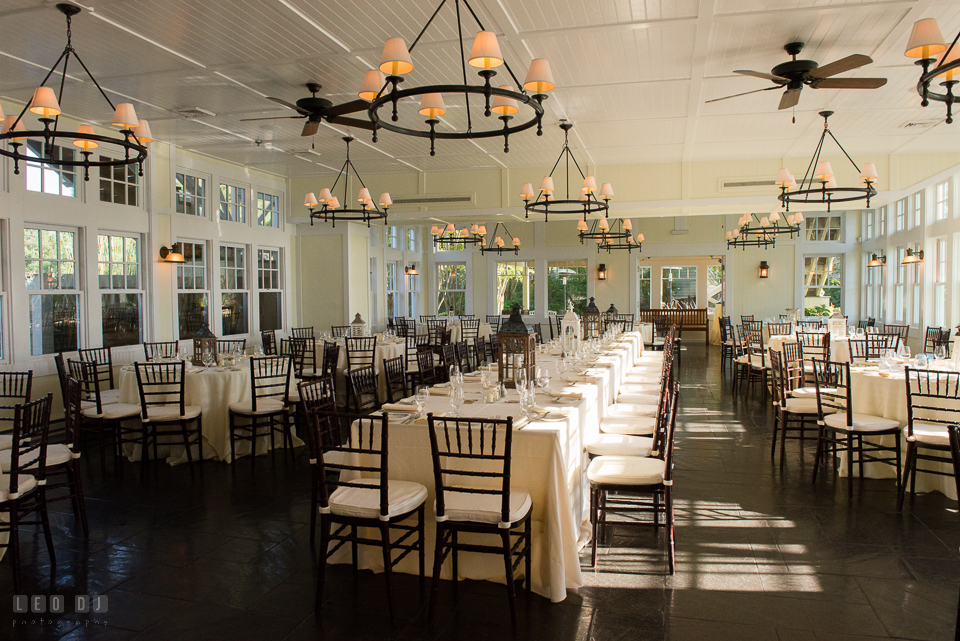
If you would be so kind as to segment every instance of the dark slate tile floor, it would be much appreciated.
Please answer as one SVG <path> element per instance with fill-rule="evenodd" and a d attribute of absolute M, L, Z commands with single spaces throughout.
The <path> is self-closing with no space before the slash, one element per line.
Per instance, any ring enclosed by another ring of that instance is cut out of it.
<path fill-rule="evenodd" d="M 853 499 L 847 498 L 847 481 L 826 473 L 812 485 L 813 443 L 788 442 L 788 457 L 782 470 L 769 457 L 771 412 L 758 398 L 733 398 L 716 349 L 693 344 L 684 349 L 681 369 L 682 401 L 677 438 L 677 573 L 667 577 L 663 541 L 651 532 L 614 528 L 602 547 L 597 570 L 584 570 L 584 587 L 560 604 L 521 596 L 519 629 L 511 631 L 504 586 L 483 582 L 463 582 L 456 600 L 449 583 L 443 585 L 434 624 L 427 623 L 415 576 L 396 575 L 397 622 L 389 624 L 382 576 L 338 566 L 328 568 L 322 617 L 313 611 L 317 553 L 309 545 L 309 495 L 307 461 L 262 457 L 255 468 L 207 462 L 194 480 L 185 467 L 152 466 L 142 484 L 136 463 L 101 477 L 98 463 L 85 468 L 90 537 L 82 537 L 65 503 L 56 504 L 53 516 L 58 564 L 52 570 L 41 538 L 26 530 L 22 556 L 28 594 L 107 594 L 110 611 L 104 615 L 66 615 L 14 626 L 8 613 L 13 593 L 8 557 L 0 567 L 0 639 L 258 639 L 455 639 L 459 641 L 499 638 L 614 641 L 619 639 L 776 640 L 789 641 L 895 638 L 932 640 L 953 638 L 960 580 L 960 520 L 957 503 L 939 494 L 920 495 L 898 515 L 893 481 L 854 481 Z"/>

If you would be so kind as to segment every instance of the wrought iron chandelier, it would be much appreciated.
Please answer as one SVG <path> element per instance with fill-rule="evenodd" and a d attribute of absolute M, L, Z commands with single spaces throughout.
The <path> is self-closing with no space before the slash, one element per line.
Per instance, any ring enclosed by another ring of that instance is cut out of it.
<path fill-rule="evenodd" d="M 824 118 L 824 129 L 814 154 L 802 179 L 798 186 L 790 171 L 784 168 L 779 170 L 776 182 L 781 188 L 780 200 L 788 213 L 791 204 L 811 205 L 826 205 L 827 212 L 831 211 L 832 204 L 865 200 L 867 209 L 870 205 L 870 199 L 878 193 L 876 187 L 878 180 L 876 168 L 873 163 L 866 163 L 862 171 L 857 165 L 829 129 L 828 118 L 835 112 L 822 110 L 819 115 Z M 862 187 L 838 187 L 830 161 L 819 161 L 827 134 L 835 142 L 860 175 Z M 795 184 L 798 188 L 793 190 Z"/>
<path fill-rule="evenodd" d="M 921 106 L 925 107 L 929 105 L 929 100 L 945 103 L 947 109 L 945 122 L 950 125 L 953 121 L 952 108 L 958 97 L 954 95 L 953 88 L 959 81 L 954 78 L 960 76 L 960 46 L 958 42 L 960 30 L 948 47 L 945 42 L 936 20 L 929 18 L 917 21 L 913 26 L 905 53 L 908 58 L 918 58 L 915 64 L 922 66 L 921 77 L 917 84 L 917 91 L 922 98 Z M 946 90 L 942 93 L 930 90 L 930 84 L 938 79 L 945 79 L 939 83 Z"/>
<path fill-rule="evenodd" d="M 304 205 L 309 208 L 311 227 L 315 219 L 333 223 L 334 228 L 337 220 L 366 222 L 369 228 L 371 221 L 382 219 L 387 225 L 387 209 L 392 203 L 389 192 L 382 193 L 379 200 L 379 207 L 374 204 L 369 191 L 350 159 L 349 145 L 355 138 L 345 135 L 342 139 L 346 144 L 346 159 L 332 187 L 322 189 L 318 198 L 313 192 L 307 194 Z M 351 168 L 361 186 L 357 199 L 359 207 L 350 207 L 342 206 L 338 198 L 333 194 L 341 178 L 343 178 L 344 203 L 349 202 L 347 191 Z"/>
<path fill-rule="evenodd" d="M 637 234 L 636 239 L 632 234 L 632 222 L 629 218 L 625 219 L 615 219 L 611 226 L 606 216 L 592 222 L 589 228 L 585 220 L 578 221 L 579 237 L 582 245 L 587 240 L 594 240 L 597 244 L 598 253 L 604 249 L 609 253 L 615 250 L 625 249 L 631 254 L 633 249 L 641 251 L 644 238 L 643 233 Z"/>
<path fill-rule="evenodd" d="M 789 234 L 791 240 L 800 233 L 800 224 L 805 219 L 800 211 L 793 214 L 774 210 L 767 216 L 760 217 L 755 214 L 744 214 L 738 221 L 738 225 L 735 229 L 726 231 L 725 236 L 729 247 L 746 247 L 753 246 L 765 248 L 775 246 L 775 241 L 778 236 Z M 781 224 L 785 217 L 785 224 Z"/>
<path fill-rule="evenodd" d="M 82 61 L 72 44 L 71 18 L 81 12 L 81 8 L 71 4 L 61 3 L 55 6 L 67 19 L 67 41 L 63 51 L 35 91 L 31 100 L 17 115 L 4 115 L 0 107 L 0 116 L 3 120 L 0 141 L 9 141 L 9 148 L 0 147 L 0 155 L 14 159 L 14 174 L 20 174 L 20 161 L 37 161 L 48 165 L 83 168 L 85 182 L 89 180 L 90 167 L 121 167 L 135 164 L 139 166 L 139 176 L 143 176 L 143 163 L 147 156 L 146 144 L 153 141 L 148 121 L 137 118 L 132 103 L 120 103 L 115 106 Z M 68 65 L 72 57 L 77 61 L 113 111 L 112 125 L 120 128 L 121 138 L 96 134 L 90 125 L 80 125 L 75 133 L 58 130 Z M 80 149 L 81 159 L 74 159 L 73 154 L 54 154 L 54 146 L 64 138 L 71 140 L 72 144 Z M 43 130 L 27 130 L 23 118 L 28 110 L 38 115 Z M 62 61 L 61 80 L 58 93 L 45 85 Z M 22 153 L 20 148 L 32 141 L 43 141 L 38 156 Z M 121 159 L 103 156 L 94 157 L 93 150 L 102 146 L 113 154 L 123 155 Z"/>
<path fill-rule="evenodd" d="M 485 247 L 481 245 L 480 250 L 483 255 L 490 252 L 495 252 L 500 255 L 511 252 L 518 255 L 521 243 L 520 238 L 512 236 L 506 227 L 505 224 L 498 222 L 493 231 L 492 239 L 489 246 Z M 507 238 L 512 240 L 509 247 L 501 236 L 496 234 L 501 227 L 503 228 L 503 233 Z"/>
<path fill-rule="evenodd" d="M 529 213 L 542 213 L 545 217 L 544 222 L 548 221 L 549 213 L 562 214 L 582 214 L 584 222 L 591 214 L 601 214 L 605 217 L 609 207 L 609 201 L 614 195 L 611 183 L 603 183 L 600 189 L 598 198 L 596 182 L 594 176 L 586 176 L 569 147 L 569 132 L 574 126 L 562 118 L 559 126 L 564 132 L 564 144 L 560 154 L 549 175 L 544 178 L 535 199 L 532 183 L 525 183 L 522 187 L 520 195 L 524 201 L 525 217 L 529 218 Z M 564 199 L 558 200 L 553 196 L 555 189 L 553 175 L 560 163 L 565 158 L 566 190 Z M 583 179 L 583 184 L 578 199 L 570 199 L 570 163 L 571 159 Z"/>
<path fill-rule="evenodd" d="M 456 10 L 457 40 L 460 44 L 460 57 L 462 84 L 447 84 L 429 85 L 400 90 L 399 86 L 414 68 L 411 54 L 447 0 L 442 0 L 408 49 L 402 37 L 392 37 L 385 42 L 378 71 L 386 75 L 385 79 L 373 69 L 366 74 L 359 96 L 370 101 L 368 115 L 374 126 L 373 141 L 378 142 L 377 129 L 382 128 L 399 134 L 430 139 L 430 156 L 435 156 L 435 140 L 440 139 L 470 140 L 503 136 L 505 153 L 509 151 L 508 137 L 536 126 L 538 135 L 542 135 L 543 101 L 555 86 L 548 62 L 544 59 L 533 59 L 522 85 L 504 58 L 494 32 L 486 30 L 467 0 L 452 0 Z M 437 126 L 446 112 L 445 95 L 463 94 L 466 110 L 466 128 L 462 131 L 437 131 Z M 419 113 L 426 117 L 427 129 L 399 126 L 398 102 L 418 95 L 420 99 Z M 475 37 L 468 59 L 464 54 L 460 8 L 461 4 L 467 9 L 480 30 Z M 484 124 L 475 128 L 470 101 L 471 95 L 483 96 L 485 119 L 495 113 L 503 126 L 488 126 Z M 494 86 L 491 81 L 497 74 L 496 67 L 504 66 L 515 84 Z M 467 78 L 467 64 L 479 69 L 478 74 L 483 80 L 483 85 L 469 84 Z M 393 105 L 390 119 L 380 118 L 379 111 L 388 104 Z M 527 112 L 519 124 L 509 124 L 522 109 Z"/>
<path fill-rule="evenodd" d="M 481 225 L 473 224 L 469 230 L 465 227 L 457 231 L 453 223 L 450 223 L 445 226 L 447 227 L 435 225 L 431 227 L 431 233 L 435 247 L 440 250 L 451 250 L 463 249 L 470 245 L 481 245 L 485 242 L 486 230 L 485 225 Z"/>

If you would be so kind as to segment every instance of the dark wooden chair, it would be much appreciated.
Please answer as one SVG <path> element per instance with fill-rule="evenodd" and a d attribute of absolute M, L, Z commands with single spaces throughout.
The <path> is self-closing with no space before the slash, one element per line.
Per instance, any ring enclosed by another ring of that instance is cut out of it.
<path fill-rule="evenodd" d="M 430 386 L 437 384 L 437 378 L 436 365 L 433 352 L 424 350 L 417 353 L 417 357 L 419 378 L 419 385 Z"/>
<path fill-rule="evenodd" d="M 792 334 L 792 324 L 788 322 L 786 323 L 772 323 L 768 324 L 768 332 L 770 336 L 780 336 Z"/>
<path fill-rule="evenodd" d="M 497 334 L 491 334 L 490 339 L 488 343 L 489 349 L 489 362 L 493 363 L 497 363 L 499 359 L 499 342 Z"/>
<path fill-rule="evenodd" d="M 471 350 L 466 343 L 462 341 L 454 344 L 457 360 L 461 373 L 465 374 L 473 371 L 477 368 L 472 363 L 470 357 Z"/>
<path fill-rule="evenodd" d="M 936 348 L 941 342 L 940 340 L 941 334 L 944 330 L 938 327 L 926 327 L 925 336 L 923 347 L 923 352 L 926 354 L 933 354 Z M 947 330 L 948 334 L 951 330 Z"/>
<path fill-rule="evenodd" d="M 159 342 L 147 342 L 143 343 L 145 360 L 151 361 L 157 357 L 165 359 L 173 359 L 178 357 L 179 341 L 163 341 Z"/>
<path fill-rule="evenodd" d="M 322 377 L 330 377 L 335 376 L 339 358 L 340 351 L 340 347 L 336 342 L 324 341 L 322 361 L 320 375 Z"/>
<path fill-rule="evenodd" d="M 441 347 L 440 371 L 437 377 L 443 382 L 449 381 L 449 369 L 454 366 L 459 367 L 459 363 L 455 344 L 446 344 Z"/>
<path fill-rule="evenodd" d="M 345 337 L 345 343 L 347 362 L 347 368 L 352 369 L 370 366 L 375 366 L 375 361 L 377 342 L 377 336 L 371 337 Z"/>
<path fill-rule="evenodd" d="M 264 436 L 270 436 L 271 449 L 275 448 L 275 435 L 280 432 L 285 447 L 289 448 L 292 457 L 294 457 L 292 435 L 290 428 L 290 403 L 288 391 L 291 373 L 291 358 L 282 356 L 250 358 L 251 400 L 234 403 L 229 406 L 231 460 L 236 463 L 236 441 L 250 441 L 250 449 L 251 469 L 254 469 L 257 439 Z"/>
<path fill-rule="evenodd" d="M 13 594 L 21 594 L 20 537 L 19 530 L 21 525 L 38 525 L 42 526 L 51 566 L 55 567 L 55 551 L 47 511 L 45 479 L 52 393 L 34 401 L 15 405 L 10 455 L 11 463 L 7 474 L 0 477 L 0 512 L 7 517 L 0 520 L 0 531 L 10 534 L 8 542 L 0 545 L 7 548 L 13 573 Z"/>
<path fill-rule="evenodd" d="M 82 396 L 81 429 L 83 433 L 96 433 L 100 450 L 101 472 L 106 473 L 105 454 L 108 435 L 117 460 L 122 462 L 122 435 L 124 423 L 134 421 L 140 417 L 140 406 L 132 404 L 108 403 L 104 400 L 105 396 L 100 389 L 100 374 L 95 362 L 67 360 L 69 375 L 80 382 Z M 137 430 L 142 427 L 138 423 Z"/>
<path fill-rule="evenodd" d="M 278 354 L 278 348 L 275 330 L 265 330 L 261 332 L 261 344 L 264 355 L 271 356 Z"/>
<path fill-rule="evenodd" d="M 335 338 L 343 338 L 350 335 L 352 331 L 350 325 L 344 326 L 332 326 L 331 329 L 332 336 Z"/>
<path fill-rule="evenodd" d="M 154 460 L 158 459 L 158 444 L 161 439 L 180 439 L 184 448 L 192 475 L 194 471 L 193 445 L 197 447 L 197 462 L 203 464 L 202 407 L 185 405 L 185 363 L 180 361 L 169 363 L 135 363 L 140 401 L 140 427 L 135 430 L 129 430 L 120 425 L 120 445 L 129 442 L 142 445 L 141 478 L 144 474 L 149 450 L 152 443 Z"/>
<path fill-rule="evenodd" d="M 656 456 L 645 457 L 601 456 L 592 459 L 587 471 L 590 487 L 590 516 L 593 538 L 591 554 L 591 567 L 597 567 L 597 546 L 599 539 L 604 537 L 607 526 L 632 524 L 644 526 L 665 527 L 669 574 L 675 574 L 675 562 L 674 509 L 672 490 L 673 452 L 677 410 L 679 403 L 679 383 L 675 383 L 668 412 L 670 416 L 664 438 L 664 443 Z M 607 512 L 634 514 L 650 514 L 651 520 L 607 521 Z"/>
<path fill-rule="evenodd" d="M 29 402 L 31 397 L 33 370 L 25 372 L 0 372 L 0 422 L 12 422 L 14 418 L 14 411 L 15 405 Z M 61 358 L 62 363 L 62 355 L 58 354 Z"/>
<path fill-rule="evenodd" d="M 537 344 L 542 344 L 544 343 L 542 330 L 541 323 L 534 324 L 534 328 L 537 339 Z"/>
<path fill-rule="evenodd" d="M 487 343 L 486 339 L 482 337 L 479 337 L 474 340 L 473 346 L 476 365 L 478 368 L 487 362 Z"/>
<path fill-rule="evenodd" d="M 815 398 L 793 398 L 790 393 L 798 383 L 802 386 L 804 375 L 801 362 L 794 361 L 792 365 L 785 360 L 782 353 L 770 348 L 769 353 L 770 370 L 772 377 L 772 387 L 774 411 L 774 423 L 771 448 L 771 459 L 775 456 L 779 432 L 781 453 L 779 463 L 782 468 L 785 461 L 786 439 L 791 438 L 802 439 L 806 431 L 815 430 L 819 411 Z M 787 436 L 790 431 L 796 432 L 797 436 Z"/>
<path fill-rule="evenodd" d="M 438 593 L 442 565 L 448 556 L 452 556 L 452 574 L 454 582 L 458 582 L 458 555 L 460 551 L 501 555 L 503 559 L 511 617 L 515 629 L 517 621 L 514 571 L 524 562 L 524 584 L 529 595 L 531 578 L 531 524 L 532 502 L 529 493 L 512 489 L 510 484 L 513 428 L 512 416 L 504 420 L 443 418 L 427 414 L 435 483 L 436 542 L 428 619 L 432 619 Z M 500 546 L 463 541 L 458 537 L 461 533 L 478 533 L 500 537 Z"/>
<path fill-rule="evenodd" d="M 904 433 L 907 445 L 902 481 L 899 487 L 897 510 L 902 508 L 908 480 L 910 481 L 910 493 L 914 496 L 918 461 L 928 461 L 940 464 L 953 462 L 951 455 L 948 426 L 960 422 L 960 372 L 921 370 L 906 367 L 907 423 Z M 960 488 L 960 482 L 955 469 L 950 472 L 944 472 L 936 466 L 925 466 L 920 472 L 954 477 Z"/>
<path fill-rule="evenodd" d="M 909 325 L 885 324 L 884 323 L 883 332 L 889 334 L 894 333 L 899 335 L 901 343 L 905 344 L 908 338 L 909 330 Z"/>
<path fill-rule="evenodd" d="M 292 360 L 292 365 L 294 376 L 299 380 L 306 380 L 314 378 L 323 373 L 317 373 L 316 339 L 312 338 L 291 338 L 289 341 L 289 354 Z"/>
<path fill-rule="evenodd" d="M 814 321 L 798 320 L 796 324 L 798 328 L 798 331 L 807 332 L 813 332 L 819 328 L 823 326 L 823 322 L 818 320 Z"/>
<path fill-rule="evenodd" d="M 355 414 L 367 414 L 380 408 L 380 404 L 377 373 L 373 365 L 366 366 L 350 369 L 346 372 L 348 390 Z"/>
<path fill-rule="evenodd" d="M 291 337 L 296 338 L 314 338 L 314 330 L 313 326 L 305 327 L 291 328 Z"/>
<path fill-rule="evenodd" d="M 96 374 L 99 379 L 99 385 L 101 400 L 109 404 L 119 402 L 120 390 L 116 388 L 113 371 L 112 348 L 105 347 L 78 350 L 79 360 L 95 363 Z"/>
<path fill-rule="evenodd" d="M 239 350 L 241 353 L 245 352 L 246 346 L 246 339 L 217 339 L 217 349 L 219 354 L 232 354 Z"/>
<path fill-rule="evenodd" d="M 426 324 L 431 344 L 435 346 L 440 346 L 444 344 L 444 335 L 447 329 L 447 319 L 428 319 Z M 446 342 L 449 343 L 449 337 Z"/>
<path fill-rule="evenodd" d="M 720 326 L 721 340 L 721 370 L 725 369 L 726 364 L 728 361 L 732 363 L 735 359 L 735 355 L 733 329 L 730 325 L 721 322 Z"/>
<path fill-rule="evenodd" d="M 64 400 L 64 443 L 48 443 L 45 474 L 47 499 L 48 503 L 61 500 L 68 500 L 72 502 L 75 517 L 80 523 L 85 536 L 90 535 L 87 519 L 79 464 L 82 452 L 81 447 L 82 404 L 80 382 L 69 376 L 66 383 L 66 392 Z"/>
<path fill-rule="evenodd" d="M 404 356 L 400 356 L 390 359 L 384 359 L 383 364 L 386 382 L 387 396 L 388 403 L 395 403 L 408 396 L 407 389 L 405 360 Z"/>
<path fill-rule="evenodd" d="M 898 493 L 900 489 L 901 469 L 901 454 L 900 423 L 895 420 L 854 412 L 850 382 L 850 364 L 823 360 L 816 358 L 813 361 L 818 403 L 818 442 L 813 474 L 814 483 L 822 460 L 827 457 L 827 452 L 832 450 L 834 455 L 845 451 L 847 455 L 846 463 L 848 480 L 848 495 L 852 497 L 853 487 L 853 465 L 858 464 L 860 478 L 863 479 L 863 462 L 895 463 Z M 890 447 L 873 440 L 864 441 L 864 437 L 880 437 L 885 435 L 896 435 L 894 446 Z"/>
<path fill-rule="evenodd" d="M 383 558 L 389 614 L 392 622 L 394 615 L 394 602 L 392 588 L 392 570 L 397 563 L 411 552 L 419 554 L 421 594 L 424 580 L 424 506 L 427 496 L 427 488 L 414 482 L 389 479 L 388 414 L 371 417 L 317 411 L 311 413 L 312 438 L 319 446 L 316 458 L 318 467 L 320 527 L 321 535 L 316 604 L 317 614 L 321 611 L 327 558 L 347 543 L 352 547 L 354 571 L 357 567 L 359 545 L 380 546 Z M 363 527 L 379 531 L 379 540 L 361 537 Z M 408 525 L 402 522 L 415 516 L 416 522 Z M 392 540 L 390 532 L 399 532 L 400 536 Z M 359 458 L 359 463 L 352 463 L 354 457 Z M 345 434 L 344 425 L 350 425 Z"/>
<path fill-rule="evenodd" d="M 316 439 L 316 435 L 312 427 L 311 414 L 317 412 L 336 412 L 337 408 L 335 384 L 333 377 L 324 377 L 299 382 L 297 391 L 298 399 L 297 405 L 298 433 L 304 435 L 310 455 L 311 482 L 310 539 L 311 546 L 315 541 L 317 514 L 319 513 L 319 498 L 322 485 L 319 460 L 321 456 L 321 445 Z"/>
<path fill-rule="evenodd" d="M 464 319 L 460 321 L 461 329 L 460 340 L 471 344 L 479 335 L 480 320 L 471 318 L 469 319 Z"/>

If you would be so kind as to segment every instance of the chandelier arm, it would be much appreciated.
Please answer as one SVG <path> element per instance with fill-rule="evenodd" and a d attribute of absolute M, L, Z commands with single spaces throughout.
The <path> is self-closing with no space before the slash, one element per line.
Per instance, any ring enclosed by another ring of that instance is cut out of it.
<path fill-rule="evenodd" d="M 444 5 L 447 0 L 441 0 L 441 1 L 437 8 L 431 16 L 409 48 L 408 47 L 408 52 L 412 53 L 413 50 L 416 46 L 426 31 L 432 23 L 434 19 Z"/>
<path fill-rule="evenodd" d="M 56 69 L 56 68 L 67 54 L 68 50 L 66 47 L 58 59 L 50 69 L 39 86 L 43 86 Z M 29 108 L 31 101 L 27 101 L 17 118 L 11 126 L 10 128 L 11 132 L 15 126 L 20 123 L 24 115 Z"/>
<path fill-rule="evenodd" d="M 829 133 L 831 137 L 841 150 L 854 167 L 859 173 L 861 171 L 859 167 L 852 158 L 846 151 L 842 145 L 828 129 L 827 133 Z"/>
<path fill-rule="evenodd" d="M 71 50 L 76 55 L 74 50 L 70 47 L 64 50 L 65 56 L 63 56 L 63 67 L 59 92 L 57 99 L 59 104 L 63 104 L 63 94 Z M 60 113 L 54 119 L 53 128 L 53 134 L 50 140 L 51 146 L 55 141 L 58 128 Z"/>
<path fill-rule="evenodd" d="M 101 86 L 88 69 L 76 51 L 74 49 L 73 55 L 91 80 L 111 107 L 112 109 L 116 110 L 116 106 L 114 104 L 109 98 Z"/>
<path fill-rule="evenodd" d="M 348 160 L 358 181 L 360 182 L 362 188 L 367 188 L 359 172 L 353 164 L 352 161 Z M 379 213 L 380 210 L 376 203 L 372 203 L 373 209 Z M 345 199 L 346 197 L 346 187 L 345 190 Z"/>
<path fill-rule="evenodd" d="M 816 163 L 818 163 L 825 137 L 828 130 L 825 127 L 814 154 L 800 183 L 800 190 L 803 191 L 803 185 L 806 183 L 809 175 L 809 188 L 813 190 L 813 180 Z"/>
<path fill-rule="evenodd" d="M 457 20 L 458 40 L 461 57 L 460 61 L 461 63 L 462 77 L 464 86 L 468 85 L 467 84 L 465 55 L 464 51 L 459 2 L 459 0 L 455 0 Z M 466 104 L 467 118 L 467 132 L 472 131 L 472 119 L 469 100 L 469 95 L 465 91 L 464 98 Z"/>
<path fill-rule="evenodd" d="M 465 5 L 471 14 L 481 31 L 486 30 L 484 26 L 474 10 L 467 0 L 462 0 L 464 5 Z M 504 59 L 504 65 L 510 74 L 519 90 L 522 93 L 526 93 L 522 85 L 510 67 L 508 62 Z"/>
<path fill-rule="evenodd" d="M 333 193 L 346 167 L 348 160 L 344 162 L 338 175 L 330 189 L 331 193 Z M 345 196 L 346 199 L 346 193 Z"/>

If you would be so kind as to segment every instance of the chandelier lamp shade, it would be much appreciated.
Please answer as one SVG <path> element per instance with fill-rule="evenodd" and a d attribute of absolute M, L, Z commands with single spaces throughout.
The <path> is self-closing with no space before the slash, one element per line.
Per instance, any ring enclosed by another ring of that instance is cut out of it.
<path fill-rule="evenodd" d="M 454 250 L 463 249 L 470 245 L 484 245 L 487 232 L 485 225 L 472 224 L 469 230 L 465 227 L 457 230 L 452 222 L 445 225 L 435 225 L 431 227 L 431 233 L 435 247 L 439 250 Z"/>
<path fill-rule="evenodd" d="M 800 231 L 800 225 L 805 219 L 801 212 L 791 213 L 774 210 L 769 215 L 760 217 L 756 214 L 744 214 L 738 219 L 736 228 L 726 231 L 725 236 L 729 248 L 761 247 L 760 248 L 774 247 L 777 236 L 788 235 L 792 240 Z"/>
<path fill-rule="evenodd" d="M 317 220 L 331 222 L 334 228 L 337 220 L 365 222 L 369 228 L 372 220 L 383 220 L 387 225 L 387 209 L 393 204 L 388 192 L 381 193 L 378 204 L 375 204 L 368 189 L 350 159 L 349 145 L 355 139 L 349 135 L 342 138 L 346 144 L 346 159 L 332 187 L 320 189 L 319 195 L 312 192 L 306 195 L 304 205 L 309 209 L 311 225 Z M 347 206 L 351 201 L 347 191 L 351 169 L 361 187 L 356 198 L 357 206 Z M 343 205 L 334 193 L 342 178 Z"/>
<path fill-rule="evenodd" d="M 498 222 L 494 228 L 490 244 L 486 246 L 481 245 L 480 250 L 482 254 L 490 253 L 494 252 L 498 255 L 511 252 L 515 254 L 519 253 L 521 243 L 520 238 L 512 236 L 506 226 L 502 223 Z"/>
<path fill-rule="evenodd" d="M 506 61 L 494 32 L 486 30 L 467 0 L 442 0 L 408 48 L 403 37 L 391 37 L 385 42 L 378 70 L 367 71 L 359 96 L 369 102 L 368 115 L 374 126 L 373 141 L 377 142 L 379 128 L 403 135 L 430 139 L 430 156 L 436 155 L 435 147 L 437 139 L 471 140 L 503 136 L 505 153 L 509 151 L 509 137 L 536 126 L 538 135 L 542 135 L 543 102 L 555 85 L 548 61 L 540 58 L 533 60 L 522 84 Z M 415 68 L 412 52 L 445 4 L 453 5 L 456 13 L 457 39 L 460 49 L 459 61 L 461 68 L 460 77 L 450 84 L 433 84 L 401 89 L 401 85 Z M 464 98 L 466 125 L 459 128 L 444 120 L 445 130 L 438 130 L 437 126 L 446 112 L 445 95 L 447 100 Z M 401 125 L 398 107 L 401 102 L 411 98 L 419 101 L 419 114 L 426 117 L 425 126 Z M 468 55 L 464 51 L 461 7 L 465 8 L 479 28 Z M 471 107 L 471 97 L 482 97 L 482 121 Z M 506 71 L 512 84 L 492 82 L 501 67 Z M 468 81 L 468 66 L 482 78 L 482 85 Z M 381 117 L 381 111 L 389 105 L 392 109 L 389 118 Z M 510 124 L 517 118 L 518 124 Z"/>
<path fill-rule="evenodd" d="M 606 216 L 593 221 L 588 227 L 587 221 L 583 220 L 578 221 L 578 227 L 579 237 L 582 245 L 588 240 L 593 240 L 597 245 L 597 251 L 606 250 L 609 254 L 614 250 L 627 250 L 630 254 L 634 249 L 641 252 L 644 239 L 642 232 L 633 237 L 633 228 L 631 218 L 615 219 L 611 225 Z"/>
<path fill-rule="evenodd" d="M 917 21 L 913 26 L 904 55 L 909 58 L 917 58 L 916 64 L 922 67 L 921 76 L 917 84 L 917 91 L 921 97 L 921 106 L 927 107 L 930 100 L 946 103 L 946 117 L 945 122 L 949 124 L 953 122 L 952 108 L 957 99 L 953 89 L 960 79 L 960 29 L 949 45 L 945 42 L 937 21 L 932 18 L 925 18 Z M 942 92 L 931 90 L 933 82 L 944 88 Z"/>
<path fill-rule="evenodd" d="M 81 59 L 72 44 L 71 18 L 81 12 L 81 8 L 71 4 L 62 3 L 55 6 L 67 19 L 67 42 L 60 56 L 44 77 L 31 99 L 18 114 L 4 115 L 0 107 L 3 125 L 0 131 L 0 154 L 13 160 L 15 174 L 19 174 L 21 161 L 41 161 L 46 165 L 83 168 L 84 180 L 89 181 L 89 168 L 138 165 L 139 175 L 143 177 L 143 163 L 147 157 L 146 144 L 153 141 L 148 122 L 137 118 L 133 105 L 129 103 L 113 104 Z M 60 130 L 59 124 L 64 96 L 64 86 L 71 58 L 77 62 L 96 87 L 113 112 L 111 124 L 118 128 L 120 136 L 98 135 L 90 125 L 80 125 L 76 132 Z M 54 145 L 63 145 L 64 139 L 78 149 L 78 157 L 72 153 L 54 154 Z M 37 115 L 43 129 L 27 129 L 24 120 L 27 111 Z M 55 73 L 61 75 L 58 90 L 45 85 Z M 93 153 L 98 148 L 108 150 L 109 156 Z"/>
<path fill-rule="evenodd" d="M 823 111 L 818 113 L 824 120 L 824 128 L 818 144 L 802 179 L 798 184 L 788 170 L 780 168 L 776 181 L 782 191 L 778 198 L 789 213 L 791 204 L 804 206 L 813 205 L 824 205 L 829 213 L 833 204 L 859 201 L 864 200 L 866 208 L 870 208 L 870 199 L 877 194 L 878 177 L 875 164 L 867 162 L 861 170 L 829 129 L 828 119 L 835 112 Z M 821 161 L 821 155 L 827 135 L 834 141 L 859 174 L 861 185 L 857 187 L 842 187 L 838 185 L 830 161 Z"/>
<path fill-rule="evenodd" d="M 550 213 L 561 214 L 582 214 L 584 222 L 591 215 L 598 214 L 605 217 L 609 207 L 609 202 L 614 196 L 612 184 L 603 182 L 598 190 L 595 176 L 586 176 L 569 147 L 569 132 L 574 125 L 561 118 L 560 127 L 564 133 L 564 144 L 559 156 L 549 175 L 544 177 L 537 192 L 533 190 L 532 183 L 526 183 L 522 186 L 520 196 L 524 201 L 525 217 L 529 218 L 530 213 L 543 214 L 546 223 Z M 565 169 L 566 181 L 564 198 L 558 199 L 555 194 L 556 190 L 553 176 L 561 162 L 565 160 Z M 576 198 L 570 198 L 570 166 L 571 160 L 583 181 L 582 185 Z"/>

